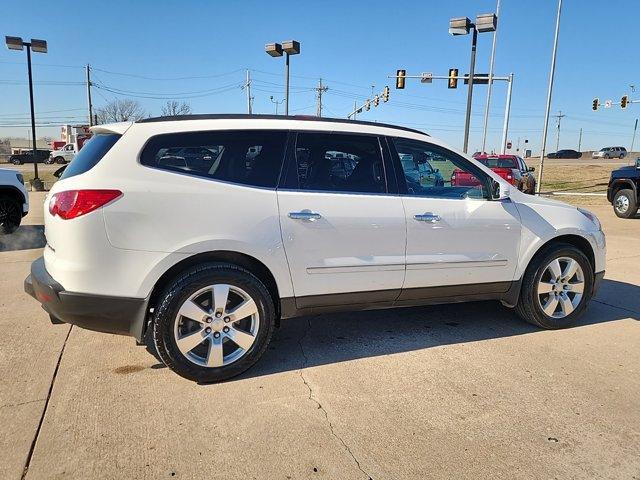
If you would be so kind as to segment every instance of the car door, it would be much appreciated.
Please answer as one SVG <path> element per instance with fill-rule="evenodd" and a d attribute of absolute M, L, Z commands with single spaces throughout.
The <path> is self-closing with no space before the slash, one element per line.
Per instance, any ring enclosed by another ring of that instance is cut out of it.
<path fill-rule="evenodd" d="M 505 292 L 514 276 L 518 258 L 521 231 L 519 214 L 512 201 L 492 201 L 489 194 L 491 177 L 479 167 L 467 159 L 447 149 L 431 143 L 401 138 L 391 138 L 389 144 L 395 167 L 400 174 L 397 180 L 407 220 L 406 274 L 400 301 L 409 301 L 434 295 L 441 296 Z M 444 179 L 443 185 L 435 186 L 427 184 L 407 186 L 400 155 L 418 155 L 439 156 L 438 167 Z M 466 186 L 452 185 L 451 176 L 454 171 L 468 173 L 479 180 L 477 184 Z"/>
<path fill-rule="evenodd" d="M 385 174 L 386 167 L 380 140 L 377 136 L 343 133 L 299 132 L 290 151 L 288 168 L 278 191 L 278 199 L 282 236 L 298 308 L 332 305 L 382 303 L 391 302 L 397 298 L 404 279 L 405 219 L 402 201 L 395 191 L 395 177 Z M 353 169 L 333 169 L 338 152 L 341 158 L 352 158 Z"/>

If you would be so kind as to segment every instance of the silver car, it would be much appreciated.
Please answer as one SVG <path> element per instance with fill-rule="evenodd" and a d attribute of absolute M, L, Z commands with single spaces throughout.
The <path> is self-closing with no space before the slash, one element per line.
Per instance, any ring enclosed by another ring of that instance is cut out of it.
<path fill-rule="evenodd" d="M 606 159 L 613 158 L 618 158 L 622 159 L 627 155 L 627 151 L 625 147 L 606 147 L 592 154 L 592 158 L 602 158 Z"/>

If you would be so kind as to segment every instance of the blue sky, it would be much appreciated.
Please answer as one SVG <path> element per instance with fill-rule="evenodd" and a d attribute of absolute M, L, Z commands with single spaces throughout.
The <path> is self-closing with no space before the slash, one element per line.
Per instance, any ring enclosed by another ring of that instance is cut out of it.
<path fill-rule="evenodd" d="M 391 101 L 361 115 L 361 119 L 407 125 L 430 133 L 458 147 L 462 144 L 466 90 L 461 83 L 456 91 L 447 89 L 444 80 L 427 85 L 408 80 L 406 90 L 395 90 L 393 80 L 385 77 L 404 67 L 410 75 L 426 72 L 443 75 L 452 67 L 468 72 L 470 36 L 451 37 L 447 30 L 449 18 L 495 11 L 496 0 L 420 1 L 305 1 L 291 2 L 227 1 L 115 1 L 83 4 L 65 1 L 25 1 L 4 3 L 1 34 L 48 40 L 49 54 L 34 54 L 35 94 L 39 123 L 81 122 L 86 112 L 83 64 L 92 64 L 95 83 L 143 97 L 187 97 L 195 113 L 246 112 L 246 97 L 241 88 L 247 67 L 253 74 L 254 113 L 274 113 L 269 97 L 283 98 L 284 58 L 274 59 L 264 53 L 264 43 L 294 38 L 301 42 L 302 54 L 291 58 L 292 88 L 290 107 L 291 114 L 315 114 L 315 87 L 320 76 L 330 90 L 324 95 L 325 116 L 344 117 L 371 93 L 372 84 L 378 92 L 388 83 L 391 87 Z M 579 128 L 584 128 L 582 150 L 617 144 L 630 147 L 634 119 L 640 116 L 640 104 L 591 111 L 592 98 L 619 100 L 636 83 L 638 92 L 631 98 L 640 98 L 640 65 L 636 23 L 640 13 L 638 0 L 564 0 L 552 113 L 563 112 L 560 148 L 577 148 Z M 514 143 L 528 139 L 535 152 L 540 145 L 557 1 L 553 0 L 502 0 L 495 74 L 515 74 L 509 139 Z M 26 136 L 29 110 L 24 53 L 1 49 L 0 54 L 0 136 Z M 488 147 L 499 148 L 506 92 L 504 81 L 494 86 Z M 487 86 L 475 86 L 470 151 L 480 146 Z M 492 33 L 480 34 L 476 72 L 488 72 Z M 130 97 L 94 88 L 93 101 L 97 107 L 112 99 Z M 137 98 L 149 114 L 158 115 L 165 99 Z M 555 119 L 550 120 L 548 150 L 555 150 Z M 38 128 L 38 135 L 57 137 L 58 127 Z"/>

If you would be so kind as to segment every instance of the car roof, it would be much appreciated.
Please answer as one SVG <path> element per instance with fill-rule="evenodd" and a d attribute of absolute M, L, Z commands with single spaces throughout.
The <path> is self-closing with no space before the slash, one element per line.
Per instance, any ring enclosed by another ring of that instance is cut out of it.
<path fill-rule="evenodd" d="M 510 154 L 481 154 L 476 156 L 472 158 L 474 158 L 478 160 L 483 159 L 516 159 L 517 157 L 516 155 Z"/>
<path fill-rule="evenodd" d="M 422 135 L 428 135 L 427 133 L 411 128 L 388 124 L 383 123 L 343 119 L 300 115 L 294 116 L 251 114 L 195 114 L 191 115 L 184 115 L 155 117 L 139 120 L 134 123 L 147 123 L 200 120 L 273 120 L 284 121 L 291 120 L 307 122 L 323 122 L 347 125 L 357 125 L 387 128 L 414 133 Z"/>

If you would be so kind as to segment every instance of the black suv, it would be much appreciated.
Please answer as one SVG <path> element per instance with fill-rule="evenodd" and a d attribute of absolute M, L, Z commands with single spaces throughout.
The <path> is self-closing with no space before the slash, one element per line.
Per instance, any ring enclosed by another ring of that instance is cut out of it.
<path fill-rule="evenodd" d="M 640 157 L 635 161 L 635 165 L 622 167 L 612 171 L 607 190 L 607 200 L 612 203 L 616 215 L 621 218 L 631 218 L 635 216 L 638 210 L 639 203 L 640 181 Z"/>
<path fill-rule="evenodd" d="M 20 154 L 12 154 L 9 158 L 9 162 L 15 165 L 18 165 L 28 163 L 33 163 L 33 151 L 27 151 Z M 49 158 L 50 154 L 49 150 L 38 149 L 36 152 L 37 163 L 52 163 Z"/>

